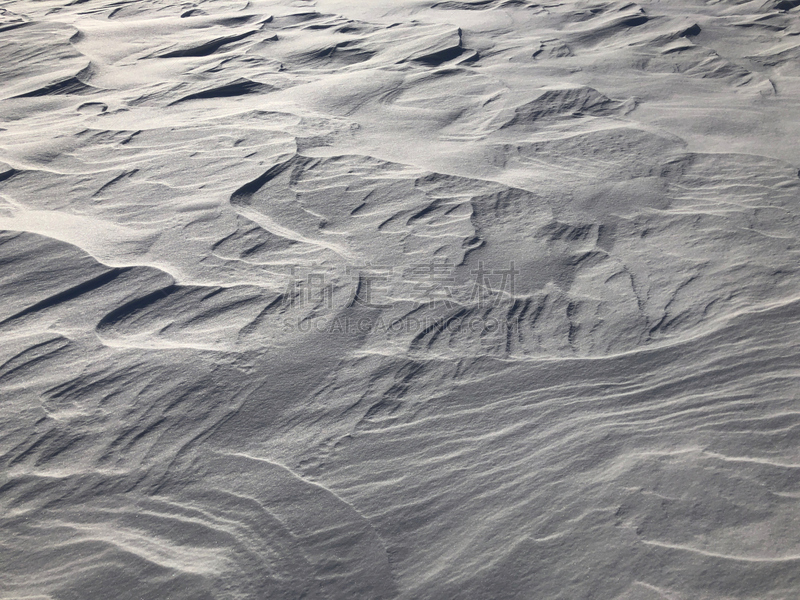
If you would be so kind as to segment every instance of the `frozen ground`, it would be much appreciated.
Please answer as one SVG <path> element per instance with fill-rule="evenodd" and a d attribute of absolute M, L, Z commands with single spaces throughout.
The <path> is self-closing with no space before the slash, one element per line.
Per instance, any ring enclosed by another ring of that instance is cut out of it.
<path fill-rule="evenodd" d="M 779 600 L 800 595 L 800 0 L 625 2 L 494 0 L 204 1 L 22 0 L 0 2 L 0 597 L 7 599 L 286 599 Z"/>

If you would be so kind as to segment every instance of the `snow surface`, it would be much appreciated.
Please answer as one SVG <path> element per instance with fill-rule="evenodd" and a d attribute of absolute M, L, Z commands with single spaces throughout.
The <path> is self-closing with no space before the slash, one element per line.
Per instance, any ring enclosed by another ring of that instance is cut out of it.
<path fill-rule="evenodd" d="M 637 3 L 575 0 L 318 0 L 314 1 L 16 0 L 0 2 L 0 595 L 8 599 L 457 599 L 775 600 L 800 598 L 800 4 L 795 0 L 647 0 Z"/>

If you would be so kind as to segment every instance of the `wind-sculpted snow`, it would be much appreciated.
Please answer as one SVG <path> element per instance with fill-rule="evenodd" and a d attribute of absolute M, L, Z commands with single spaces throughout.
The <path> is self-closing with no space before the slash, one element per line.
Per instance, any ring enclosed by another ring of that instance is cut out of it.
<path fill-rule="evenodd" d="M 800 168 L 798 150 L 798 2 L 629 2 L 493 0 L 425 1 L 40 1 L 0 5 L 0 404 L 0 598 L 297 598 L 722 600 L 795 598 L 800 590 L 798 342 L 800 335 Z"/>

